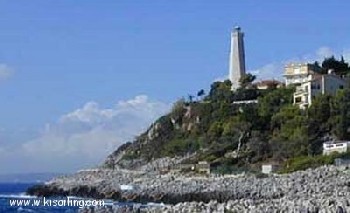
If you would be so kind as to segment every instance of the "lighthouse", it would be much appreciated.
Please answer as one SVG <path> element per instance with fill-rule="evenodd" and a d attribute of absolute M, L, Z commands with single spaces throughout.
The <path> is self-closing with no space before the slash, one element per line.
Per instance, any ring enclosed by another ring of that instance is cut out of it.
<path fill-rule="evenodd" d="M 232 90 L 235 90 L 240 87 L 240 82 L 239 82 L 242 76 L 244 76 L 246 72 L 245 67 L 245 60 L 244 39 L 244 33 L 242 32 L 240 27 L 236 26 L 232 32 L 231 33 L 231 46 L 230 50 L 229 71 L 229 80 L 231 81 L 232 85 Z"/>

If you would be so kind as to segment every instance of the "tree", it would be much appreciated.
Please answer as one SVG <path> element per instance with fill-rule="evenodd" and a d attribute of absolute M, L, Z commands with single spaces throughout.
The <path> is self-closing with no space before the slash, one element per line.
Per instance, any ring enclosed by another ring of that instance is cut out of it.
<path fill-rule="evenodd" d="M 339 90 L 334 98 L 332 103 L 331 106 L 331 115 L 332 119 L 331 120 L 332 132 L 338 139 L 342 140 L 346 140 L 350 139 L 350 91 L 349 89 L 345 89 L 343 90 Z"/>
<path fill-rule="evenodd" d="M 287 159 L 293 157 L 302 155 L 306 155 L 308 150 L 308 140 L 307 117 L 302 113 L 305 113 L 296 106 L 286 105 L 288 106 L 283 107 L 280 111 L 273 116 L 271 121 L 273 130 L 273 136 L 270 141 L 273 152 L 274 157 L 278 159 Z"/>
<path fill-rule="evenodd" d="M 204 89 L 202 89 L 198 91 L 197 96 L 200 97 L 204 96 L 205 94 L 205 93 Z"/>
<path fill-rule="evenodd" d="M 232 93 L 231 89 L 232 85 L 230 81 L 228 80 L 227 80 L 223 82 L 214 82 L 211 86 L 211 90 L 210 90 L 208 98 L 213 102 L 222 102 L 231 103 L 232 101 Z"/>
<path fill-rule="evenodd" d="M 221 135 L 223 131 L 222 123 L 220 122 L 214 122 L 210 127 L 208 131 L 208 134 L 211 138 L 216 139 L 214 138 L 219 138 Z"/>
<path fill-rule="evenodd" d="M 242 144 L 248 136 L 251 130 L 250 128 L 251 124 L 249 123 L 240 123 L 240 124 L 237 129 L 238 133 L 239 131 L 238 145 L 237 149 L 237 153 L 236 157 L 238 158 L 239 157 L 240 151 Z"/>
<path fill-rule="evenodd" d="M 318 61 L 316 61 L 313 63 L 314 67 L 316 67 L 317 69 L 321 69 L 321 66 L 320 66 Z"/>
<path fill-rule="evenodd" d="M 259 95 L 259 90 L 258 90 L 255 88 L 238 88 L 233 94 L 232 100 L 234 101 L 249 100 L 256 100 Z"/>
<path fill-rule="evenodd" d="M 173 119 L 177 125 L 182 123 L 182 118 L 185 112 L 186 102 L 184 98 L 181 98 L 173 104 L 171 111 L 171 119 Z"/>
<path fill-rule="evenodd" d="M 194 96 L 189 94 L 188 97 L 189 103 L 192 103 L 194 98 Z"/>
<path fill-rule="evenodd" d="M 243 143 L 245 142 L 247 137 L 248 137 L 251 130 L 251 123 L 244 121 L 241 117 L 237 116 L 235 116 L 228 120 L 223 127 L 223 130 L 222 135 L 227 136 L 232 136 L 230 137 L 237 136 L 238 138 L 237 154 L 236 157 L 239 157 L 239 153 Z"/>
<path fill-rule="evenodd" d="M 312 105 L 307 109 L 308 121 L 308 125 L 309 147 L 309 152 L 308 150 L 309 155 L 313 155 L 321 153 L 322 149 L 322 142 L 323 144 L 322 137 L 328 133 L 330 129 L 330 125 L 329 121 L 331 114 L 331 96 L 327 95 L 318 95 L 313 101 Z"/>
<path fill-rule="evenodd" d="M 326 57 L 322 63 L 322 65 L 323 73 L 327 73 L 329 69 L 330 70 L 334 70 L 335 74 L 340 75 L 344 75 L 348 74 L 350 70 L 349 65 L 349 64 L 345 62 L 343 57 L 342 56 L 341 60 L 337 60 L 334 56 L 330 56 L 332 57 L 327 58 Z"/>
<path fill-rule="evenodd" d="M 279 89 L 273 90 L 269 92 L 262 97 L 258 98 L 258 112 L 261 117 L 261 118 L 265 123 L 267 127 L 269 127 L 270 121 L 273 115 L 280 111 L 280 109 L 284 106 L 292 104 L 294 88 L 281 88 Z"/>
<path fill-rule="evenodd" d="M 248 150 L 252 152 L 251 163 L 255 163 L 264 160 L 269 157 L 270 149 L 269 144 L 267 139 L 267 135 L 262 134 L 260 131 L 253 131 L 252 130 L 251 135 L 247 142 Z"/>
<path fill-rule="evenodd" d="M 239 83 L 240 82 L 242 88 L 244 88 L 251 84 L 256 78 L 256 76 L 249 73 L 248 73 L 244 75 L 239 79 Z"/>

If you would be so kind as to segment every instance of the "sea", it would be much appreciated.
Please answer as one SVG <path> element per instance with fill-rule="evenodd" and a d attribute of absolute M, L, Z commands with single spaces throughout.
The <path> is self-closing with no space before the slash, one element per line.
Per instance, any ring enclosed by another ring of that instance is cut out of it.
<path fill-rule="evenodd" d="M 47 206 L 41 205 L 37 206 L 33 206 L 30 204 L 27 206 L 25 204 L 19 205 L 19 203 L 12 205 L 9 203 L 15 200 L 28 200 L 31 204 L 37 198 L 33 196 L 26 196 L 25 192 L 27 188 L 38 183 L 0 183 L 0 213 L 39 213 L 73 213 L 78 212 L 79 207 L 55 206 L 56 207 L 51 206 Z"/>
<path fill-rule="evenodd" d="M 43 205 L 43 198 L 39 198 L 34 196 L 29 196 L 24 193 L 29 187 L 39 183 L 0 183 L 0 213 L 77 213 L 79 210 L 79 206 L 74 206 L 60 205 L 60 203 L 55 203 L 59 205 L 55 205 L 54 201 L 62 200 L 66 200 L 68 197 L 62 198 L 50 198 L 51 205 Z M 147 204 L 143 205 L 141 204 L 131 203 L 117 202 L 108 200 L 104 200 L 104 206 L 114 205 L 120 207 L 125 207 L 127 208 L 137 204 L 140 208 L 144 208 L 148 205 L 154 205 L 152 204 Z M 19 203 L 15 200 L 21 201 L 25 200 L 30 203 L 27 205 L 23 204 L 18 206 Z M 88 199 L 81 199 L 83 198 L 69 197 L 72 199 L 79 200 L 79 201 Z M 39 200 L 41 200 L 40 205 L 37 205 L 33 202 Z"/>

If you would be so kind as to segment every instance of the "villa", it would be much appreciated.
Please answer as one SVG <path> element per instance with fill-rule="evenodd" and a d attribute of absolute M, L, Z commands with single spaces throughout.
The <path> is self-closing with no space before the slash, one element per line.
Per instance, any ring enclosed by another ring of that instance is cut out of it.
<path fill-rule="evenodd" d="M 335 74 L 333 70 L 329 70 L 327 74 L 321 74 L 319 67 L 312 64 L 303 63 L 299 64 L 295 64 L 291 63 L 293 64 L 288 64 L 285 68 L 285 72 L 284 74 L 286 87 L 291 84 L 296 85 L 296 90 L 294 94 L 293 100 L 294 104 L 299 106 L 302 110 L 308 107 L 312 104 L 312 100 L 319 94 L 326 94 L 335 95 L 338 89 L 343 89 L 347 83 L 346 79 L 341 76 Z"/>

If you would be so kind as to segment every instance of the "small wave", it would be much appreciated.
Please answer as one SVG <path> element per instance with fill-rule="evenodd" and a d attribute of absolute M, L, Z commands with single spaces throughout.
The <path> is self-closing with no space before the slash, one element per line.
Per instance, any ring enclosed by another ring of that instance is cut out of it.
<path fill-rule="evenodd" d="M 24 193 L 14 194 L 0 194 L 0 198 L 18 198 L 29 199 L 36 198 L 36 196 L 34 196 L 28 195 L 23 192 Z"/>
<path fill-rule="evenodd" d="M 164 203 L 156 203 L 150 202 L 146 204 L 148 205 L 146 206 L 161 206 L 159 207 L 164 206 L 165 206 Z"/>
<path fill-rule="evenodd" d="M 17 212 L 36 212 L 33 210 L 29 209 L 25 209 L 21 207 L 20 206 L 17 210 Z"/>

